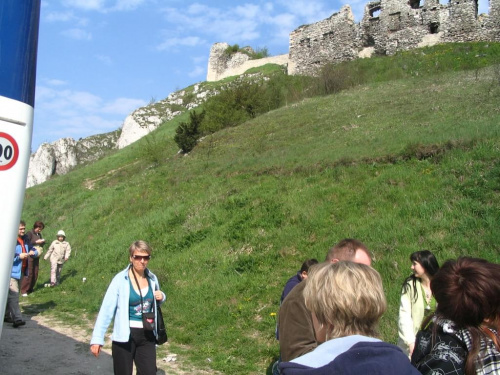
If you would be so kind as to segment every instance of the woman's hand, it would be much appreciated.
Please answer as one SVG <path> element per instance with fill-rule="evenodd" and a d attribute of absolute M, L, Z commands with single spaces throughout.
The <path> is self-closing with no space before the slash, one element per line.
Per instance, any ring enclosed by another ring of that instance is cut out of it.
<path fill-rule="evenodd" d="M 94 344 L 90 346 L 90 349 L 93 355 L 97 358 L 99 355 L 102 347 L 103 346 L 98 344 Z"/>
<path fill-rule="evenodd" d="M 163 298 L 163 294 L 160 290 L 156 290 L 154 293 L 155 298 L 157 301 L 161 301 Z"/>

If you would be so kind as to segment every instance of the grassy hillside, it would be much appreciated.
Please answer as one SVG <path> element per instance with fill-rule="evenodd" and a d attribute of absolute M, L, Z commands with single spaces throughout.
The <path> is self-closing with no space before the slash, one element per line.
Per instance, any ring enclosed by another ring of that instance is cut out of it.
<path fill-rule="evenodd" d="M 389 68 L 400 71 L 399 57 L 384 58 L 385 70 L 375 61 L 373 80 L 334 95 L 309 98 L 208 136 L 187 156 L 180 155 L 172 137 L 179 121 L 186 121 L 186 114 L 165 125 L 147 137 L 105 159 L 27 190 L 23 215 L 29 226 L 35 219 L 46 222 L 45 237 L 52 239 L 58 229 L 65 229 L 75 254 L 63 270 L 63 284 L 55 289 L 41 288 L 48 277 L 48 264 L 43 262 L 38 288 L 29 301 L 45 313 L 70 319 L 83 315 L 94 320 L 110 279 L 128 263 L 127 248 L 134 239 L 145 239 L 155 248 L 150 267 L 158 276 L 169 298 L 164 312 L 169 330 L 170 348 L 181 360 L 228 374 L 264 374 L 278 355 L 278 346 L 273 334 L 283 285 L 307 257 L 323 260 L 328 249 L 343 237 L 355 237 L 366 243 L 375 256 L 374 266 L 382 275 L 390 306 L 381 323 L 381 338 L 394 343 L 397 335 L 396 324 L 400 284 L 410 271 L 409 253 L 425 248 L 434 252 L 440 261 L 461 255 L 479 256 L 500 263 L 500 82 L 500 54 L 495 51 L 496 64 L 483 64 L 470 71 L 448 64 L 449 69 L 428 59 L 430 53 L 415 53 L 411 75 L 387 81 L 376 78 Z M 463 53 L 446 52 L 444 47 L 435 49 L 435 58 L 460 59 Z"/>

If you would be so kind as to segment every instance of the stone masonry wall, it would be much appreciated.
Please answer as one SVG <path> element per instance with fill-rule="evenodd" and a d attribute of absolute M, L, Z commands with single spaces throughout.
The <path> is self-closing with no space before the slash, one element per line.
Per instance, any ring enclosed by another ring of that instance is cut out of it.
<path fill-rule="evenodd" d="M 253 60 L 251 60 L 247 54 L 238 52 L 228 56 L 225 52 L 230 45 L 226 43 L 216 43 L 211 47 L 207 72 L 207 81 L 211 82 L 220 80 L 227 77 L 241 75 L 250 68 L 262 66 L 269 63 L 287 66 L 288 62 L 288 54 L 275 56 Z"/>
<path fill-rule="evenodd" d="M 378 54 L 392 55 L 398 51 L 446 42 L 485 41 L 500 41 L 500 0 L 490 0 L 488 14 L 478 15 L 478 4 L 476 0 L 451 0 L 446 4 L 442 4 L 437 0 L 382 0 L 366 3 L 363 18 L 359 24 L 354 24 L 350 7 L 346 6 L 326 20 L 313 24 L 299 27 L 290 34 L 289 74 L 297 74 L 314 75 L 317 69 L 325 64 L 351 60 L 369 55 L 370 50 Z"/>

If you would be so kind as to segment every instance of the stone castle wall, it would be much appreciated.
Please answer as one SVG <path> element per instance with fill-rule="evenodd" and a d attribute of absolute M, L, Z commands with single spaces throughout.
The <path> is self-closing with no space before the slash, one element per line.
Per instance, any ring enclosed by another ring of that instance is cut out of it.
<path fill-rule="evenodd" d="M 262 66 L 269 63 L 281 65 L 288 65 L 288 54 L 275 56 L 253 60 L 245 53 L 238 52 L 228 56 L 225 52 L 230 45 L 226 43 L 215 43 L 211 48 L 207 72 L 207 81 L 217 81 L 232 76 L 240 75 L 251 68 Z"/>
<path fill-rule="evenodd" d="M 382 0 L 366 3 L 363 18 L 359 24 L 354 23 L 350 7 L 346 6 L 326 20 L 314 24 L 302 26 L 290 33 L 289 74 L 298 74 L 313 75 L 317 69 L 327 63 L 345 61 L 365 56 L 367 51 L 372 51 L 378 54 L 391 55 L 399 51 L 440 43 L 475 41 L 500 41 L 500 0 L 490 0 L 488 14 L 478 15 L 478 4 L 476 0 L 452 0 L 446 4 L 442 4 L 437 0 L 427 0 L 422 4 L 417 0 Z"/>
<path fill-rule="evenodd" d="M 208 66 L 207 81 L 216 81 L 229 76 L 240 75 L 250 68 L 272 63 L 287 65 L 289 74 L 314 75 L 318 69 L 326 64 L 352 60 L 361 57 L 368 57 L 374 54 L 391 55 L 397 52 L 439 43 L 477 41 L 500 41 L 500 0 L 489 0 L 488 14 L 478 14 L 478 0 L 450 0 L 445 5 L 438 0 L 378 0 L 366 3 L 362 20 L 356 25 L 350 6 L 346 5 L 338 12 L 326 19 L 316 23 L 302 26 L 290 33 L 289 54 L 264 59 L 252 60 L 244 53 L 238 53 L 228 56 L 224 51 L 230 46 L 226 43 L 217 43 L 212 46 Z"/>

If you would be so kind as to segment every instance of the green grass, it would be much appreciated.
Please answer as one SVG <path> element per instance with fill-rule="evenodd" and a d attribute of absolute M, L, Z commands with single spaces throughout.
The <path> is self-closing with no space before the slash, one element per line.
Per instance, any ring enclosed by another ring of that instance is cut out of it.
<path fill-rule="evenodd" d="M 286 280 L 309 258 L 324 259 L 327 249 L 344 237 L 355 237 L 365 242 L 375 255 L 374 267 L 382 274 L 389 307 L 380 324 L 382 338 L 395 343 L 400 284 L 410 271 L 409 253 L 423 248 L 433 251 L 440 261 L 461 255 L 479 256 L 495 262 L 500 262 L 500 133 L 500 87 L 498 63 L 473 68 L 451 65 L 449 69 L 427 60 L 430 53 L 421 50 L 406 58 L 414 67 L 411 75 L 380 80 L 381 68 L 372 80 L 335 95 L 309 98 L 258 117 L 247 123 L 206 136 L 188 156 L 180 155 L 172 137 L 181 118 L 167 123 L 147 137 L 100 161 L 27 190 L 23 215 L 28 224 L 40 219 L 46 223 L 45 237 L 51 239 L 60 228 L 65 230 L 76 255 L 63 268 L 64 283 L 56 289 L 37 289 L 30 301 L 43 308 L 43 313 L 71 319 L 82 314 L 94 320 L 110 279 L 127 264 L 127 248 L 134 239 L 145 239 L 155 248 L 150 265 L 169 297 L 164 312 L 169 331 L 170 347 L 184 362 L 230 374 L 267 374 L 280 349 L 273 335 L 281 291 Z M 465 51 L 439 53 L 439 48 L 433 50 L 437 60 L 455 60 Z M 387 68 L 400 66 L 400 56 L 382 59 Z M 48 279 L 49 265 L 43 262 L 38 287 Z M 499 62 L 498 43 L 489 45 L 494 49 Z M 440 67 L 431 74 L 430 66 Z"/>

